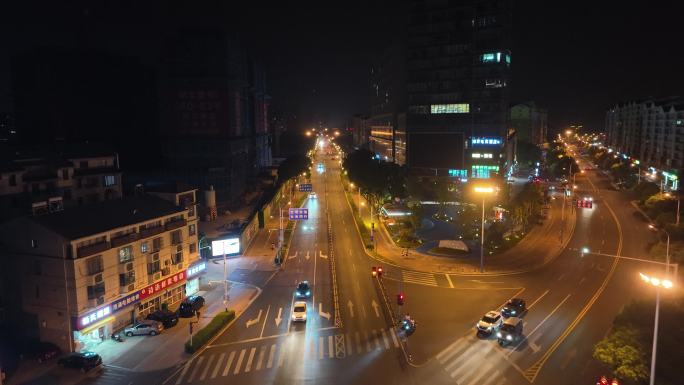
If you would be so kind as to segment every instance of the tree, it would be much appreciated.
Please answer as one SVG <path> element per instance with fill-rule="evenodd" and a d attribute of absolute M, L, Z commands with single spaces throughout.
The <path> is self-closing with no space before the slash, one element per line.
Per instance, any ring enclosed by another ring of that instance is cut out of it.
<path fill-rule="evenodd" d="M 647 200 L 647 199 L 660 191 L 660 189 L 658 185 L 652 182 L 646 181 L 642 181 L 633 189 L 638 196 L 639 200 L 643 202 Z"/>
<path fill-rule="evenodd" d="M 614 329 L 609 335 L 594 346 L 593 357 L 610 367 L 615 374 L 619 377 L 635 381 L 639 381 L 647 379 L 649 375 L 646 356 L 643 352 L 647 350 L 640 340 L 642 339 L 637 329 L 631 326 L 621 326 Z"/>

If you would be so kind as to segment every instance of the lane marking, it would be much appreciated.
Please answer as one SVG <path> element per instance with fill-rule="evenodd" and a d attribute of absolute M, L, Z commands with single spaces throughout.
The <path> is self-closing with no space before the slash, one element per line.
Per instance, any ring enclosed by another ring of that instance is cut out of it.
<path fill-rule="evenodd" d="M 542 325 L 546 321 L 571 297 L 571 294 L 568 294 L 543 320 L 529 333 L 527 334 L 523 340 L 524 341 L 525 339 L 529 340 L 530 336 L 534 334 L 534 332 L 538 330 Z M 516 348 L 509 351 L 508 354 L 509 355 L 516 351 L 518 346 L 522 343 L 522 341 L 516 345 Z"/>
<path fill-rule="evenodd" d="M 188 361 L 182 371 L 175 384 L 178 385 L 181 383 L 184 376 L 190 367 L 194 360 L 190 359 L 192 360 Z"/>
<path fill-rule="evenodd" d="M 268 356 L 267 366 L 265 367 L 270 368 L 271 368 L 273 364 L 274 358 L 276 344 L 272 344 L 270 348 L 269 357 Z"/>
<path fill-rule="evenodd" d="M 320 336 L 319 339 L 319 347 L 318 351 L 319 355 L 318 357 L 320 359 L 318 360 L 323 359 L 324 345 L 323 336 Z"/>
<path fill-rule="evenodd" d="M 250 372 L 251 370 L 252 363 L 255 355 L 256 349 L 256 347 L 252 347 L 254 348 L 251 348 L 250 352 L 245 368 L 244 372 Z"/>
<path fill-rule="evenodd" d="M 277 367 L 282 367 L 284 362 L 285 355 L 285 351 L 286 347 L 283 343 L 280 347 L 278 357 Z"/>
<path fill-rule="evenodd" d="M 246 321 L 246 328 L 250 328 L 249 327 L 258 323 L 259 323 L 262 313 L 262 309 L 259 309 L 259 312 L 257 318 Z"/>
<path fill-rule="evenodd" d="M 270 305 L 268 305 L 266 315 L 265 314 L 264 320 L 261 331 L 259 338 L 262 338 L 263 336 L 264 330 L 267 322 L 265 321 L 268 319 L 268 315 L 270 310 Z"/>
<path fill-rule="evenodd" d="M 381 328 L 383 339 L 385 346 L 386 349 L 390 349 L 389 339 L 388 338 L 386 330 L 383 328 L 382 330 Z"/>
<path fill-rule="evenodd" d="M 334 355 L 333 336 L 329 335 L 328 338 L 328 357 L 333 359 Z"/>
<path fill-rule="evenodd" d="M 527 310 L 531 309 L 535 304 L 541 300 L 545 295 L 549 293 L 549 292 L 548 288 L 541 296 L 536 299 L 533 303 L 528 306 Z"/>
<path fill-rule="evenodd" d="M 400 345 L 399 344 L 394 328 L 392 328 L 388 330 L 390 330 L 390 334 L 392 338 L 395 348 L 399 348 Z"/>
<path fill-rule="evenodd" d="M 469 385 L 473 385 L 477 384 L 479 380 L 493 368 L 493 364 L 491 362 L 487 362 L 485 366 L 480 371 L 479 369 L 479 374 L 472 379 L 468 384 Z M 465 380 L 465 376 L 463 380 Z"/>
<path fill-rule="evenodd" d="M 371 346 L 368 333 L 365 331 L 364 330 L 364 335 L 366 343 L 366 351 L 369 352 L 371 351 Z"/>
<path fill-rule="evenodd" d="M 379 306 L 373 298 L 372 303 L 372 304 L 371 304 L 377 317 L 379 318 L 380 317 L 379 310 Z"/>
<path fill-rule="evenodd" d="M 203 381 L 208 373 L 209 368 L 210 368 L 212 363 L 214 359 L 214 355 L 212 354 L 209 358 L 205 367 L 199 379 L 199 381 Z"/>
<path fill-rule="evenodd" d="M 486 381 L 480 384 L 482 385 L 488 385 L 493 381 L 500 375 L 500 371 L 498 370 L 496 370 L 493 375 L 484 380 Z M 499 385 L 500 384 L 502 383 L 500 379 Z M 505 382 L 505 379 L 501 379 L 504 380 Z"/>
<path fill-rule="evenodd" d="M 382 350 L 382 347 L 380 343 L 380 332 L 374 329 L 372 332 L 373 338 L 375 342 L 376 348 L 378 350 Z"/>
<path fill-rule="evenodd" d="M 362 347 L 360 337 L 360 335 L 358 331 L 355 332 L 355 337 L 357 349 L 357 354 L 361 354 L 362 352 Z"/>
<path fill-rule="evenodd" d="M 346 352 L 350 355 L 354 354 L 353 353 L 353 346 L 352 346 L 350 333 L 346 333 L 345 338 L 346 347 L 345 352 Z"/>
<path fill-rule="evenodd" d="M 215 367 L 210 378 L 211 379 L 215 378 L 217 375 L 221 367 L 222 362 L 225 357 L 225 352 L 220 354 Z"/>
<path fill-rule="evenodd" d="M 259 371 L 262 367 L 264 356 L 265 356 L 266 346 L 262 346 L 260 349 L 259 356 L 258 355 L 257 365 L 255 369 L 257 371 Z"/>
<path fill-rule="evenodd" d="M 354 314 L 353 305 L 352 301 L 349 298 L 348 302 L 347 306 L 348 306 L 351 317 L 352 318 L 354 318 Z"/>
<path fill-rule="evenodd" d="M 451 279 L 449 274 L 445 274 L 447 280 L 449 284 L 450 288 L 454 288 L 454 286 Z"/>
<path fill-rule="evenodd" d="M 279 309 L 277 317 L 276 316 L 275 321 L 276 327 L 279 327 L 280 322 L 282 322 L 282 307 L 279 307 Z M 262 329 L 262 333 L 263 335 L 263 331 Z"/>
<path fill-rule="evenodd" d="M 200 356 L 198 361 L 197 362 L 197 363 L 193 369 L 190 376 L 188 380 L 189 383 L 193 381 L 198 370 L 201 365 L 202 361 L 204 360 L 204 356 Z"/>
<path fill-rule="evenodd" d="M 231 366 L 236 354 L 236 351 L 232 351 L 230 354 L 228 359 L 224 370 L 222 374 L 224 377 L 228 375 Z"/>
<path fill-rule="evenodd" d="M 234 369 L 233 374 L 237 375 L 240 371 L 241 366 L 246 352 L 246 349 L 242 349 L 239 355 L 238 360 Z"/>

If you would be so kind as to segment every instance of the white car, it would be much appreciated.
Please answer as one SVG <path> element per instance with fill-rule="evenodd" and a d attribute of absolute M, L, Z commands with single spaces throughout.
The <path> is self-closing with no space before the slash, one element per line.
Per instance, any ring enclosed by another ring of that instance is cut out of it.
<path fill-rule="evenodd" d="M 490 335 L 499 329 L 503 323 L 503 318 L 500 312 L 496 311 L 488 311 L 476 325 L 477 333 L 482 334 Z"/>
<path fill-rule="evenodd" d="M 310 192 L 309 194 L 309 198 L 312 199 L 316 199 L 317 197 L 317 196 L 316 192 Z"/>
<path fill-rule="evenodd" d="M 307 303 L 303 301 L 298 301 L 293 304 L 292 318 L 291 318 L 293 322 L 306 322 L 307 316 Z"/>

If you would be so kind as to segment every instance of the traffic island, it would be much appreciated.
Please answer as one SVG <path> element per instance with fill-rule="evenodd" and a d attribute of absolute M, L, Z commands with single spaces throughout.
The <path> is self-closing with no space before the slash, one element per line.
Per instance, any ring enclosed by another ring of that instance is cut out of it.
<path fill-rule="evenodd" d="M 204 327 L 199 330 L 193 335 L 191 331 L 191 337 L 185 344 L 185 352 L 191 354 L 195 352 L 207 343 L 229 323 L 235 318 L 235 313 L 232 309 L 227 311 L 223 311 L 219 313 Z M 190 327 L 192 331 L 193 324 Z"/>

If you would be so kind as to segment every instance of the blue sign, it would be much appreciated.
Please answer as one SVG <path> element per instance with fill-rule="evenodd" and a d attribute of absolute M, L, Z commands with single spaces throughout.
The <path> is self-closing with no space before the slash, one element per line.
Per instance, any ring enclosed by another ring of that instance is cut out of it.
<path fill-rule="evenodd" d="M 113 314 L 120 310 L 129 305 L 136 303 L 140 301 L 140 295 L 139 291 L 119 299 L 111 303 L 111 310 Z"/>
<path fill-rule="evenodd" d="M 187 277 L 190 277 L 195 275 L 206 270 L 206 261 L 201 261 L 189 267 L 187 271 Z"/>
<path fill-rule="evenodd" d="M 306 208 L 290 208 L 289 211 L 289 219 L 292 220 L 308 220 L 308 209 Z"/>
<path fill-rule="evenodd" d="M 299 191 L 302 192 L 311 192 L 313 191 L 311 183 L 303 183 L 299 185 Z"/>
<path fill-rule="evenodd" d="M 471 140 L 471 144 L 474 146 L 497 146 L 502 144 L 502 140 L 501 138 L 493 137 L 472 137 Z"/>
<path fill-rule="evenodd" d="M 467 170 L 463 169 L 450 169 L 449 168 L 448 173 L 450 177 L 455 177 L 463 179 L 466 179 L 467 177 Z"/>

